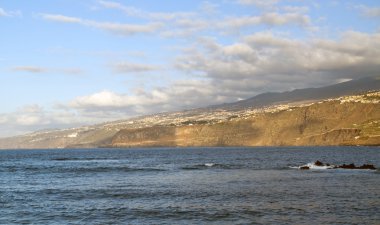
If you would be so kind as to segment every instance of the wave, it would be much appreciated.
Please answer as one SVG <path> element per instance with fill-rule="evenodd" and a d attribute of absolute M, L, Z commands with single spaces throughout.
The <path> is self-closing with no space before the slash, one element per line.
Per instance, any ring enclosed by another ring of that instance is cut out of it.
<path fill-rule="evenodd" d="M 101 158 L 77 158 L 73 157 L 65 158 L 67 157 L 63 157 L 61 158 L 54 158 L 50 160 L 53 161 L 78 161 L 82 162 L 91 161 L 103 161 L 101 162 L 108 161 L 120 161 L 117 159 Z"/>
<path fill-rule="evenodd" d="M 53 161 L 72 161 L 81 160 L 78 158 L 67 158 L 64 157 L 60 158 L 56 158 L 50 159 Z"/>
<path fill-rule="evenodd" d="M 299 166 L 289 166 L 289 168 L 296 169 L 305 169 L 309 168 L 307 169 L 323 170 L 330 169 L 334 169 L 334 166 L 330 165 L 329 166 L 327 165 L 320 166 L 316 165 L 313 163 L 307 163 L 307 164 Z"/>
<path fill-rule="evenodd" d="M 65 173 L 73 173 L 77 174 L 90 173 L 98 173 L 121 172 L 154 172 L 167 171 L 164 169 L 159 168 L 143 167 L 139 167 L 117 166 L 92 166 L 87 167 L 83 166 L 79 167 L 73 167 L 51 166 L 45 166 L 30 165 L 26 166 L 14 166 L 4 167 L 0 168 L 0 172 L 7 172 L 5 173 L 13 172 L 17 172 L 40 173 L 54 173 L 58 174 Z"/>
<path fill-rule="evenodd" d="M 239 169 L 242 167 L 240 166 L 231 164 L 227 164 L 209 163 L 205 163 L 203 164 L 198 164 L 181 167 L 181 169 L 186 170 L 197 170 L 214 169 Z"/>
<path fill-rule="evenodd" d="M 60 170 L 59 172 L 62 173 L 99 173 L 118 172 L 156 172 L 165 171 L 164 169 L 154 168 L 137 168 L 125 166 L 119 166 L 115 167 L 109 166 L 100 166 L 98 167 L 83 167 L 65 168 Z"/>

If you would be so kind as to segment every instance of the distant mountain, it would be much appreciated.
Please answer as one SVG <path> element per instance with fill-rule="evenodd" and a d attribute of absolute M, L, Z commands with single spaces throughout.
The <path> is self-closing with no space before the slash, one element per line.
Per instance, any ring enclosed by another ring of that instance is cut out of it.
<path fill-rule="evenodd" d="M 248 99 L 236 102 L 213 106 L 209 107 L 213 109 L 235 110 L 239 110 L 250 107 L 254 108 L 258 108 L 272 105 L 293 103 L 294 102 L 310 101 L 314 101 L 331 98 L 335 98 L 340 96 L 357 94 L 363 92 L 380 89 L 380 76 L 378 77 L 368 77 L 335 84 L 334 85 L 317 88 L 296 89 L 296 90 L 279 93 L 274 92 L 264 93 Z"/>

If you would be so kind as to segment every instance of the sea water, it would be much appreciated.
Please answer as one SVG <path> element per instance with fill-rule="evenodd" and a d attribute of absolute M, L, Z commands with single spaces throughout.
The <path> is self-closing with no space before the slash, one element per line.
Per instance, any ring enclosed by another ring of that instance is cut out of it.
<path fill-rule="evenodd" d="M 10 150 L 0 151 L 0 224 L 202 224 L 380 224 L 380 170 L 301 170 L 292 168 L 319 160 L 325 163 L 338 164 L 373 164 L 380 168 L 380 147 L 261 147 L 259 148 L 154 148 L 148 149 L 24 150 Z"/>

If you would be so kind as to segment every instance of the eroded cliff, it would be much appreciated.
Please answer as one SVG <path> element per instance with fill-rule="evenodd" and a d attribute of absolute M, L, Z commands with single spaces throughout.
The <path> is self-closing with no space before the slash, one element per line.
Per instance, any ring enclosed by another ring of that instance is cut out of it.
<path fill-rule="evenodd" d="M 149 127 L 138 129 L 125 129 L 118 132 L 114 137 L 110 146 L 115 147 L 138 147 L 161 146 L 274 146 L 284 145 L 288 146 L 311 145 L 380 145 L 380 104 L 366 104 L 354 102 L 341 103 L 340 101 L 327 101 L 322 103 L 318 103 L 303 107 L 297 107 L 275 112 L 258 113 L 248 118 L 235 118 L 228 121 L 213 124 L 173 126 L 163 126 Z"/>

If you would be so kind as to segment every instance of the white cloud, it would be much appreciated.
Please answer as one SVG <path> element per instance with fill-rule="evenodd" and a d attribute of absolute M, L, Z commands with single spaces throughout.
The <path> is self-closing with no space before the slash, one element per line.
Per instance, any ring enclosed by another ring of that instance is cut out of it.
<path fill-rule="evenodd" d="M 204 20 L 203 17 L 208 14 L 213 14 L 217 12 L 218 5 L 207 2 L 203 2 L 200 6 L 200 12 L 150 12 L 139 9 L 134 7 L 126 6 L 122 4 L 116 2 L 108 1 L 98 1 L 99 5 L 104 8 L 110 9 L 114 9 L 119 10 L 129 16 L 138 18 L 150 21 L 154 21 L 161 29 L 159 34 L 163 37 L 169 38 L 176 37 L 188 37 L 197 32 L 211 28 L 213 26 L 213 22 L 211 21 Z"/>
<path fill-rule="evenodd" d="M 4 114 L 0 115 L 0 123 L 3 126 L 26 127 L 33 127 L 42 125 L 48 123 L 48 120 L 46 120 L 44 111 L 42 107 L 38 105 L 28 105 L 21 108 L 14 112 L 8 114 Z M 2 132 L 0 132 L 0 136 L 2 136 Z M 8 131 L 4 133 L 11 132 L 9 131 Z"/>
<path fill-rule="evenodd" d="M 378 8 L 372 8 L 367 10 L 366 14 L 371 17 L 380 17 L 380 7 L 376 7 Z"/>
<path fill-rule="evenodd" d="M 75 109 L 82 115 L 86 115 L 92 117 L 96 114 L 96 117 L 104 117 L 110 120 L 110 117 L 119 119 L 128 117 L 175 109 L 178 105 L 170 103 L 169 94 L 159 88 L 157 88 L 148 93 L 148 92 L 141 90 L 132 95 L 126 94 L 120 94 L 107 90 L 95 93 L 90 95 L 77 97 L 67 104 L 65 106 L 66 108 Z"/>
<path fill-rule="evenodd" d="M 225 47 L 224 49 L 223 47 L 223 54 L 226 55 L 230 56 L 231 58 L 235 58 L 244 59 L 244 61 L 252 63 L 253 62 L 256 60 L 257 60 L 257 55 L 255 51 L 248 45 L 244 43 L 237 43 Z"/>
<path fill-rule="evenodd" d="M 80 74 L 84 72 L 82 69 L 78 68 L 51 68 L 36 66 L 16 66 L 12 68 L 11 67 L 12 71 L 19 72 L 39 73 L 56 73 L 71 74 L 75 75 L 76 74 Z"/>
<path fill-rule="evenodd" d="M 207 81 L 191 80 L 184 80 L 182 81 L 177 81 L 166 87 L 157 87 L 148 92 L 144 90 L 139 90 L 131 94 L 121 94 L 106 90 L 89 95 L 76 98 L 67 104 L 66 107 L 77 110 L 83 114 L 98 112 L 105 114 L 110 113 L 113 117 L 114 115 L 122 112 L 123 118 L 127 116 L 134 116 L 160 112 L 167 111 L 180 110 L 186 108 L 191 108 L 195 106 L 206 106 L 219 98 L 214 95 L 215 91 Z"/>
<path fill-rule="evenodd" d="M 0 8 L 0 16 L 6 16 L 9 14 L 7 13 L 6 13 L 4 9 Z"/>
<path fill-rule="evenodd" d="M 142 25 L 136 24 L 117 23 L 107 22 L 99 22 L 91 20 L 87 20 L 75 17 L 70 17 L 62 15 L 54 14 L 40 14 L 43 19 L 57 22 L 70 23 L 74 23 L 99 29 L 107 31 L 115 34 L 124 36 L 128 36 L 140 33 L 151 33 L 158 30 L 164 25 L 160 23 L 151 23 Z"/>
<path fill-rule="evenodd" d="M 108 91 L 101 91 L 103 92 L 96 93 L 92 95 L 88 96 L 79 97 L 69 104 L 73 107 L 76 108 L 99 108 L 103 107 L 105 108 L 109 107 L 116 108 L 121 107 L 125 107 L 133 103 L 126 98 L 115 93 Z"/>
<path fill-rule="evenodd" d="M 41 122 L 41 118 L 39 116 L 27 115 L 20 115 L 17 119 L 16 121 L 18 125 L 22 125 L 27 126 L 40 124 Z"/>
<path fill-rule="evenodd" d="M 111 117 L 110 115 L 102 114 L 78 114 L 72 110 L 57 108 L 53 110 L 48 110 L 44 108 L 39 105 L 27 105 L 21 108 L 20 108 L 15 111 L 10 113 L 0 114 L 0 124 L 2 128 L 0 131 L 0 137 L 8 137 L 16 135 L 21 135 L 27 133 L 33 132 L 38 130 L 51 129 L 57 129 L 68 128 L 91 124 L 97 123 L 104 122 L 110 119 L 116 119 L 122 117 L 119 114 L 118 117 Z"/>
<path fill-rule="evenodd" d="M 146 72 L 159 70 L 161 68 L 158 66 L 153 65 L 136 63 L 126 62 L 121 62 L 111 65 L 112 69 L 117 73 L 141 73 Z"/>
<path fill-rule="evenodd" d="M 37 105 L 29 105 L 20 109 L 14 114 L 12 116 L 15 125 L 22 126 L 36 126 L 45 124 L 49 123 L 49 121 L 46 117 L 44 109 L 41 106 Z"/>
<path fill-rule="evenodd" d="M 62 69 L 56 69 L 55 72 L 66 74 L 76 75 L 81 74 L 85 73 L 84 72 L 81 68 L 64 68 Z M 54 73 L 54 70 L 53 71 Z"/>
<path fill-rule="evenodd" d="M 245 43 L 249 44 L 252 48 L 256 49 L 267 48 L 267 47 L 284 48 L 289 47 L 294 48 L 300 46 L 302 43 L 299 41 L 286 38 L 282 37 L 277 37 L 271 32 L 260 32 L 252 35 L 245 36 L 243 39 Z"/>
<path fill-rule="evenodd" d="M 362 13 L 364 16 L 371 17 L 375 18 L 380 17 L 380 7 L 370 7 L 362 5 L 358 5 L 360 6 L 355 7 L 362 11 Z"/>
<path fill-rule="evenodd" d="M 163 24 L 159 23 L 153 23 L 142 25 L 129 24 L 111 23 L 105 22 L 85 21 L 87 22 L 83 23 L 85 25 L 108 31 L 115 34 L 126 36 L 128 36 L 140 33 L 151 33 L 157 30 L 163 26 Z"/>
<path fill-rule="evenodd" d="M 17 67 L 13 67 L 12 70 L 15 71 L 27 72 L 34 73 L 42 73 L 47 72 L 47 69 L 42 67 L 32 66 L 15 66 Z"/>
<path fill-rule="evenodd" d="M 214 14 L 218 12 L 219 7 L 220 6 L 214 3 L 208 2 L 210 1 L 206 1 L 202 3 L 200 7 L 201 11 L 207 14 Z"/>
<path fill-rule="evenodd" d="M 298 13 L 308 13 L 309 11 L 309 7 L 305 6 L 285 6 L 284 5 L 283 10 L 287 12 Z"/>
<path fill-rule="evenodd" d="M 244 5 L 255 5 L 259 7 L 270 7 L 274 5 L 275 5 L 281 1 L 279 0 L 238 0 L 238 3 Z"/>
<path fill-rule="evenodd" d="M 183 18 L 187 18 L 191 17 L 195 15 L 195 13 L 191 12 L 173 12 L 169 13 L 155 12 L 149 12 L 133 7 L 126 6 L 117 2 L 107 1 L 98 1 L 98 2 L 102 7 L 107 8 L 120 10 L 126 14 L 130 16 L 154 20 L 175 20 Z"/>
<path fill-rule="evenodd" d="M 219 27 L 223 28 L 224 27 L 228 27 L 234 29 L 239 29 L 243 27 L 259 25 L 277 26 L 290 25 L 306 26 L 310 24 L 310 18 L 306 15 L 301 14 L 297 13 L 284 13 L 284 14 L 272 12 L 273 13 L 267 13 L 257 16 L 249 16 L 241 17 L 229 18 L 219 24 Z"/>
<path fill-rule="evenodd" d="M 20 16 L 22 15 L 21 11 L 7 11 L 2 8 L 0 8 L 0 17 L 15 17 Z"/>
<path fill-rule="evenodd" d="M 82 19 L 78 18 L 72 17 L 56 14 L 39 14 L 41 15 L 43 19 L 48 20 L 60 22 L 67 23 L 83 23 L 84 21 Z"/>
<path fill-rule="evenodd" d="M 272 27 L 279 26 L 298 26 L 306 28 L 310 26 L 311 22 L 309 16 L 305 14 L 309 8 L 292 6 L 284 7 L 284 12 L 267 11 L 260 15 L 253 15 L 229 17 L 225 17 L 217 11 L 218 6 L 209 2 L 204 2 L 201 4 L 198 12 L 152 12 L 144 11 L 140 9 L 124 5 L 117 2 L 107 1 L 97 1 L 100 6 L 107 9 L 115 9 L 121 11 L 129 16 L 138 18 L 148 22 L 144 24 L 133 24 L 106 22 L 101 22 L 92 20 L 88 20 L 76 17 L 72 17 L 56 14 L 40 14 L 43 19 L 59 22 L 68 23 L 74 23 L 107 31 L 118 35 L 127 36 L 142 33 L 154 33 L 158 34 L 162 37 L 169 38 L 177 37 L 189 39 L 195 35 L 199 36 L 200 32 L 211 32 L 228 33 L 240 31 L 240 29 L 255 26 L 264 25 Z M 248 1 L 240 3 L 249 4 L 272 5 L 278 1 Z"/>
<path fill-rule="evenodd" d="M 8 121 L 8 119 L 6 115 L 0 115 L 0 124 L 6 124 Z"/>
<path fill-rule="evenodd" d="M 380 70 L 380 62 L 376 59 L 380 58 L 380 33 L 370 34 L 355 32 L 345 32 L 340 40 L 311 39 L 301 41 L 282 37 L 269 32 L 265 32 L 246 36 L 239 42 L 227 45 L 222 45 L 211 39 L 200 40 L 199 45 L 204 47 L 185 51 L 183 56 L 177 58 L 177 68 L 209 79 L 214 88 L 219 96 L 242 98 L 248 97 L 263 91 L 278 91 L 320 85 L 327 85 L 342 79 L 349 79 L 377 75 Z"/>

